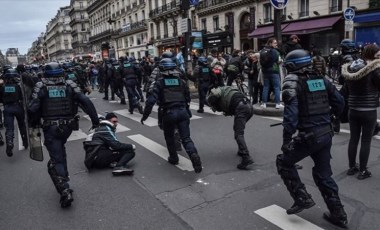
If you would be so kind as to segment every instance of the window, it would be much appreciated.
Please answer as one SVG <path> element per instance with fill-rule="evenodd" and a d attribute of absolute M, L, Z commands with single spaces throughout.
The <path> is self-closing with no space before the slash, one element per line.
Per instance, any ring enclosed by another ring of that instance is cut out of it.
<path fill-rule="evenodd" d="M 65 46 L 65 50 L 68 50 L 69 48 L 68 44 L 63 45 Z"/>
<path fill-rule="evenodd" d="M 164 26 L 164 38 L 167 38 L 168 36 L 168 23 L 166 20 L 163 22 Z"/>
<path fill-rule="evenodd" d="M 145 20 L 145 12 L 146 11 L 142 10 L 142 20 Z"/>
<path fill-rule="evenodd" d="M 83 2 L 78 3 L 80 4 L 80 9 L 83 9 Z"/>
<path fill-rule="evenodd" d="M 309 0 L 300 0 L 300 5 L 299 9 L 300 7 L 299 17 L 304 17 L 309 16 Z"/>
<path fill-rule="evenodd" d="M 80 16 L 81 19 L 84 19 L 84 15 L 83 12 Z"/>
<path fill-rule="evenodd" d="M 264 21 L 264 23 L 267 23 L 272 21 L 272 7 L 270 3 L 267 3 L 263 5 Z"/>
<path fill-rule="evenodd" d="M 331 2 L 330 11 L 333 12 L 342 11 L 342 0 L 331 0 Z"/>
<path fill-rule="evenodd" d="M 220 30 L 219 25 L 219 16 L 214 16 L 213 19 L 213 26 L 214 32 L 218 30 L 219 28 Z"/>
<path fill-rule="evenodd" d="M 85 23 L 82 23 L 81 26 L 81 31 L 85 31 L 86 30 Z"/>
<path fill-rule="evenodd" d="M 138 20 L 138 16 L 136 12 L 135 14 L 135 20 L 137 23 Z"/>
<path fill-rule="evenodd" d="M 156 26 L 157 34 L 157 39 L 160 39 L 160 34 L 161 36 L 160 29 L 160 25 L 158 22 Z"/>
<path fill-rule="evenodd" d="M 201 29 L 207 31 L 207 23 L 206 18 L 203 18 L 201 21 Z"/>

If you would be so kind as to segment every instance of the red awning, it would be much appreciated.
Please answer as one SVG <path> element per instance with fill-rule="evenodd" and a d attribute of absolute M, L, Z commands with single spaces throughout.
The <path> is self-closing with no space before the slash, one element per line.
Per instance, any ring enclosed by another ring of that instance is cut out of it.
<path fill-rule="evenodd" d="M 341 17 L 342 16 L 333 16 L 335 17 L 331 17 L 318 19 L 303 21 L 293 22 L 288 25 L 284 30 L 283 28 L 282 34 L 290 35 L 291 34 L 299 34 L 297 35 L 304 34 L 308 34 L 326 30 L 331 30 L 333 26 Z"/>
<path fill-rule="evenodd" d="M 268 25 L 270 26 L 264 26 L 256 28 L 254 31 L 249 34 L 248 33 L 248 37 L 254 38 L 252 37 L 259 38 L 265 38 L 270 37 L 274 35 L 274 26 L 272 25 Z M 290 24 L 288 23 L 286 23 L 281 25 L 281 30 L 282 30 L 287 26 Z"/>

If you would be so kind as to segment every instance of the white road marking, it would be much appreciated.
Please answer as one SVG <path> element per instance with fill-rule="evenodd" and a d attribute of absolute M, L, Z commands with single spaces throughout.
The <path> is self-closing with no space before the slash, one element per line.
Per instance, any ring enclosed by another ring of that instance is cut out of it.
<path fill-rule="evenodd" d="M 133 120 L 139 122 L 140 122 L 142 115 L 137 112 L 137 113 L 135 112 L 132 114 L 129 113 L 128 109 L 124 109 L 120 110 L 117 110 L 113 112 L 116 113 Z M 156 126 L 158 126 L 158 120 L 154 118 L 150 117 L 148 117 L 148 118 L 145 122 L 144 120 L 144 125 L 151 127 Z"/>
<path fill-rule="evenodd" d="M 193 113 L 192 111 L 192 117 L 189 119 L 192 120 L 199 119 L 203 117 L 201 117 L 193 114 Z M 158 112 L 158 106 L 154 106 L 152 110 L 152 111 L 157 112 Z"/>
<path fill-rule="evenodd" d="M 73 131 L 71 135 L 70 136 L 67 141 L 72 141 L 81 139 L 85 139 L 87 138 L 87 134 L 80 129 L 76 131 Z"/>
<path fill-rule="evenodd" d="M 223 113 L 221 112 L 213 112 L 211 108 L 206 105 L 205 104 L 204 108 L 203 108 L 205 113 L 208 113 L 216 115 L 223 115 Z M 199 108 L 199 104 L 197 103 L 191 102 L 190 105 L 190 109 L 197 111 Z"/>
<path fill-rule="evenodd" d="M 167 161 L 168 156 L 169 156 L 167 148 L 163 146 L 140 134 L 136 134 L 138 135 L 134 135 L 126 136 L 129 138 L 140 145 L 147 149 L 158 156 Z M 180 155 L 178 155 L 179 159 L 179 164 L 175 166 L 182 170 L 187 171 L 194 171 L 192 164 L 190 160 Z"/>
<path fill-rule="evenodd" d="M 109 103 L 120 103 L 122 101 L 118 100 L 109 100 Z"/>
<path fill-rule="evenodd" d="M 125 132 L 130 130 L 129 128 L 119 123 L 118 124 L 116 129 L 116 133 Z M 87 115 L 83 116 L 84 118 L 91 121 L 90 117 Z M 102 116 L 105 117 L 104 115 L 98 114 L 98 117 Z"/>
<path fill-rule="evenodd" d="M 276 205 L 272 205 L 255 211 L 255 213 L 268 221 L 282 229 L 287 230 L 323 230 L 323 229 L 304 219 L 296 215 L 288 215 L 286 214 L 286 210 Z"/>

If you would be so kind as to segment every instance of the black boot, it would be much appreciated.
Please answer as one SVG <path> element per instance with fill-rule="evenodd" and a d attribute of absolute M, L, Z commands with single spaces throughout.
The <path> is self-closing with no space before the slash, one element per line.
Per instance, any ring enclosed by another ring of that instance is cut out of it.
<path fill-rule="evenodd" d="M 189 154 L 190 159 L 192 163 L 195 173 L 200 173 L 202 170 L 202 166 L 200 158 L 198 154 L 196 153 L 191 153 L 193 154 Z"/>
<path fill-rule="evenodd" d="M 126 100 L 123 98 L 122 97 L 120 104 L 126 105 L 124 104 L 126 104 Z"/>
<path fill-rule="evenodd" d="M 73 194 L 72 196 L 73 190 L 66 188 L 66 189 L 62 191 L 60 199 L 60 203 L 62 208 L 66 208 L 70 206 L 74 199 L 73 198 Z"/>
<path fill-rule="evenodd" d="M 173 165 L 177 165 L 179 162 L 179 160 L 178 155 L 174 156 L 175 155 L 170 155 L 168 158 L 168 162 Z"/>
<path fill-rule="evenodd" d="M 139 102 L 137 105 L 138 110 L 140 114 L 143 114 L 144 110 L 143 112 L 143 108 L 141 104 Z"/>
<path fill-rule="evenodd" d="M 341 207 L 337 207 L 331 210 L 329 211 L 331 212 L 325 212 L 323 215 L 324 218 L 331 223 L 342 228 L 347 228 L 348 221 L 347 219 L 347 215 L 344 210 L 342 206 Z"/>
<path fill-rule="evenodd" d="M 300 212 L 306 209 L 313 207 L 315 204 L 310 194 L 308 193 L 307 192 L 305 187 L 299 189 L 293 194 L 291 194 L 295 201 L 291 208 L 286 211 L 288 215 L 295 214 Z"/>
<path fill-rule="evenodd" d="M 4 127 L 3 122 L 0 122 L 0 129 L 2 129 Z"/>
<path fill-rule="evenodd" d="M 13 146 L 14 148 L 13 143 L 10 143 L 10 142 L 6 144 L 6 153 L 8 157 L 12 157 L 13 155 Z"/>
<path fill-rule="evenodd" d="M 254 162 L 250 156 L 249 155 L 246 155 L 242 156 L 242 158 L 241 163 L 237 165 L 237 168 L 242 170 L 246 169 L 247 166 L 253 164 Z"/>
<path fill-rule="evenodd" d="M 4 144 L 3 137 L 0 132 L 0 146 L 3 146 Z"/>
<path fill-rule="evenodd" d="M 26 134 L 21 135 L 22 137 L 22 141 L 24 148 L 24 149 L 28 149 L 28 139 Z"/>

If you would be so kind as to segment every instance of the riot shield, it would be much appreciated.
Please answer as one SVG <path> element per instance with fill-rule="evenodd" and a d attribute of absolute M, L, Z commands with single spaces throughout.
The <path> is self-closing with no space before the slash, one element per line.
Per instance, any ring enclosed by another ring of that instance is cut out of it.
<path fill-rule="evenodd" d="M 38 127 L 34 128 L 29 128 L 28 131 L 29 141 L 30 145 L 29 149 L 30 153 L 30 158 L 37 161 L 43 161 L 43 153 L 41 135 L 40 128 Z"/>

